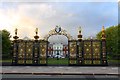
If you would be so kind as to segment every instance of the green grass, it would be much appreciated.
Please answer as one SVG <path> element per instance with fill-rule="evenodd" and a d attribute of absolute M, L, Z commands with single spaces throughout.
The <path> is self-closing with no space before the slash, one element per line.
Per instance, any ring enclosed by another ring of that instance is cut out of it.
<path fill-rule="evenodd" d="M 62 65 L 68 65 L 68 58 L 59 58 L 59 60 L 56 59 L 58 58 L 48 58 L 48 66 L 49 64 L 53 65 L 51 64 L 55 65 L 53 64 L 58 65 L 62 64 L 60 65 L 64 64 Z M 108 60 L 108 63 L 116 63 L 114 64 L 120 63 L 120 60 Z M 5 62 L 7 62 L 12 63 L 12 59 L 6 59 L 4 60 L 0 60 L 0 63 Z M 31 60 L 29 61 L 28 59 L 27 64 L 31 63 L 32 64 Z"/>
<path fill-rule="evenodd" d="M 56 59 L 58 58 L 48 58 L 48 64 L 56 64 L 57 65 L 61 64 L 66 65 L 68 64 L 68 58 L 59 58 L 59 60 Z M 5 62 L 7 62 L 12 63 L 12 59 L 6 59 L 4 60 L 0 60 L 0 63 Z M 32 64 L 31 60 L 27 60 L 27 64 L 30 64 L 28 63 Z"/>
<path fill-rule="evenodd" d="M 120 60 L 108 60 L 108 62 L 118 63 L 119 62 L 120 64 Z"/>
<path fill-rule="evenodd" d="M 57 61 L 57 58 L 48 58 L 48 66 L 50 64 L 54 64 L 59 65 L 60 64 L 67 65 L 68 63 L 68 58 L 59 58 Z"/>
<path fill-rule="evenodd" d="M 12 59 L 6 59 L 4 60 L 0 60 L 0 62 L 12 62 Z"/>

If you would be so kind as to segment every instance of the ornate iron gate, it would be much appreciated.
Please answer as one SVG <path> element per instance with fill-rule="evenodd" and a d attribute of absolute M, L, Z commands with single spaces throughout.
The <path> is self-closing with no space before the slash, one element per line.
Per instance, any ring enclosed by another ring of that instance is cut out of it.
<path fill-rule="evenodd" d="M 69 65 L 76 65 L 77 61 L 77 41 L 75 40 L 70 40 L 68 46 L 69 52 L 68 50 L 69 54 Z"/>
<path fill-rule="evenodd" d="M 53 31 L 53 33 L 52 33 L 46 37 L 46 39 L 43 40 L 38 40 L 39 36 L 37 35 L 38 33 L 36 29 L 36 36 L 34 36 L 35 40 L 21 40 L 20 39 L 18 40 L 19 37 L 17 36 L 17 29 L 15 33 L 15 36 L 14 37 L 15 40 L 13 41 L 13 59 L 12 59 L 12 63 L 13 65 L 47 65 L 49 63 L 47 62 L 48 60 L 47 59 L 49 58 L 47 57 L 48 55 L 47 55 L 47 52 L 48 52 L 48 38 L 50 35 L 58 34 L 61 35 L 61 34 L 64 35 L 68 37 L 68 54 L 70 55 L 68 56 L 69 60 L 68 60 L 68 63 L 69 65 L 107 65 L 107 53 L 106 53 L 106 38 L 105 38 L 105 31 L 104 28 L 102 29 L 102 40 L 93 40 L 93 39 L 90 39 L 90 40 L 82 40 L 81 30 L 79 31 L 78 40 L 74 40 L 74 39 L 72 39 L 72 37 L 69 34 L 67 34 L 65 30 L 62 30 L 61 28 L 59 28 L 60 30 L 56 30 L 56 27 L 55 30 L 52 30 Z M 54 32 L 56 30 L 56 32 Z M 61 29 L 62 31 L 60 31 Z M 53 34 L 53 33 L 55 33 Z M 58 32 L 59 31 L 59 32 Z"/>
<path fill-rule="evenodd" d="M 41 65 L 47 65 L 47 50 L 48 46 L 47 48 L 48 44 L 48 41 L 42 40 L 41 39 L 39 47 L 40 53 L 39 54 L 40 58 L 39 56 L 39 61 Z"/>
<path fill-rule="evenodd" d="M 83 56 L 83 64 L 87 65 L 94 64 L 101 64 L 101 58 L 102 60 L 101 55 L 101 41 L 97 40 L 91 40 L 87 41 L 89 40 L 84 40 L 83 43 L 83 53 L 84 51 Z"/>

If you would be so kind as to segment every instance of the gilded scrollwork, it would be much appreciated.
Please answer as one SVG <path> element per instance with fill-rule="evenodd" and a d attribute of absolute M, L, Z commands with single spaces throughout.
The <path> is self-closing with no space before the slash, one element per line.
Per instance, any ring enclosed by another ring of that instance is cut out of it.
<path fill-rule="evenodd" d="M 67 31 L 61 28 L 61 31 L 58 31 L 58 32 L 54 29 L 49 31 L 49 32 L 44 38 L 44 40 L 48 41 L 48 38 L 53 35 L 63 35 L 67 37 L 69 41 L 70 40 L 73 40 L 73 37 L 68 33 L 67 32 Z"/>

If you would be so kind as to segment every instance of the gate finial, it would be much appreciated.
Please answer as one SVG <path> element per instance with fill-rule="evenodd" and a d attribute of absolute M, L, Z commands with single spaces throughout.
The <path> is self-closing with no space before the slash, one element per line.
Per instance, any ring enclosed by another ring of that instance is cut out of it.
<path fill-rule="evenodd" d="M 16 27 L 15 32 L 16 37 L 17 35 L 17 33 L 18 29 Z"/>
<path fill-rule="evenodd" d="M 79 31 L 78 36 L 78 40 L 81 41 L 82 39 L 81 28 L 80 26 L 78 30 L 79 30 L 78 33 Z"/>
<path fill-rule="evenodd" d="M 103 25 L 102 30 L 102 40 L 105 40 L 106 39 L 105 34 L 105 30 Z"/>
<path fill-rule="evenodd" d="M 15 32 L 15 36 L 13 37 L 16 41 L 19 37 L 18 38 L 17 33 L 18 29 L 16 27 Z"/>
<path fill-rule="evenodd" d="M 37 41 L 39 37 L 38 34 L 38 28 L 36 28 L 35 31 L 36 35 L 34 37 L 36 41 Z"/>
<path fill-rule="evenodd" d="M 36 28 L 35 33 L 36 31 L 36 36 L 38 33 L 38 28 Z"/>

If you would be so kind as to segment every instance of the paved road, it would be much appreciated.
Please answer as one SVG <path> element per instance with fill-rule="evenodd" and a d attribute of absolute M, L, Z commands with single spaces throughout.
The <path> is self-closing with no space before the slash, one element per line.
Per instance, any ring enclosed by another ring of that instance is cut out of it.
<path fill-rule="evenodd" d="M 76 79 L 74 78 L 78 79 L 76 78 L 80 79 L 78 78 L 85 79 L 83 78 L 87 79 L 85 78 L 91 78 L 95 79 L 100 78 L 106 78 L 106 79 L 110 78 L 108 79 L 112 78 L 116 79 L 119 77 L 117 76 L 111 76 L 97 75 L 93 75 L 95 76 L 89 75 L 22 75 L 24 74 L 17 75 L 13 74 L 15 75 L 11 74 L 9 75 L 5 74 L 1 76 L 4 78 L 30 78 L 39 79 L 39 78 L 46 79 L 50 78 L 49 79 L 51 78 L 54 79 L 56 78 L 57 80 L 57 78 L 61 79 L 68 78 L 72 79 L 72 78 Z"/>
<path fill-rule="evenodd" d="M 20 80 L 34 80 L 32 79 L 37 80 L 67 80 L 65 79 L 74 80 L 81 80 L 79 79 L 86 80 L 119 80 L 117 75 L 115 74 L 118 74 L 118 67 L 63 67 L 55 66 L 57 67 L 53 66 L 41 66 L 43 67 L 37 66 L 2 66 L 4 67 L 0 67 L 1 70 L 0 73 L 5 73 L 2 76 L 3 79 L 1 80 L 17 80 L 15 79 Z"/>
<path fill-rule="evenodd" d="M 4 66 L 3 65 L 2 70 L 0 73 L 61 73 L 65 74 L 69 73 L 73 74 L 71 73 L 80 74 L 87 74 L 85 73 L 90 74 L 88 73 L 93 74 L 118 74 L 118 67 L 61 67 L 55 66 L 57 67 L 53 66 L 41 66 L 43 67 L 35 66 Z"/>

